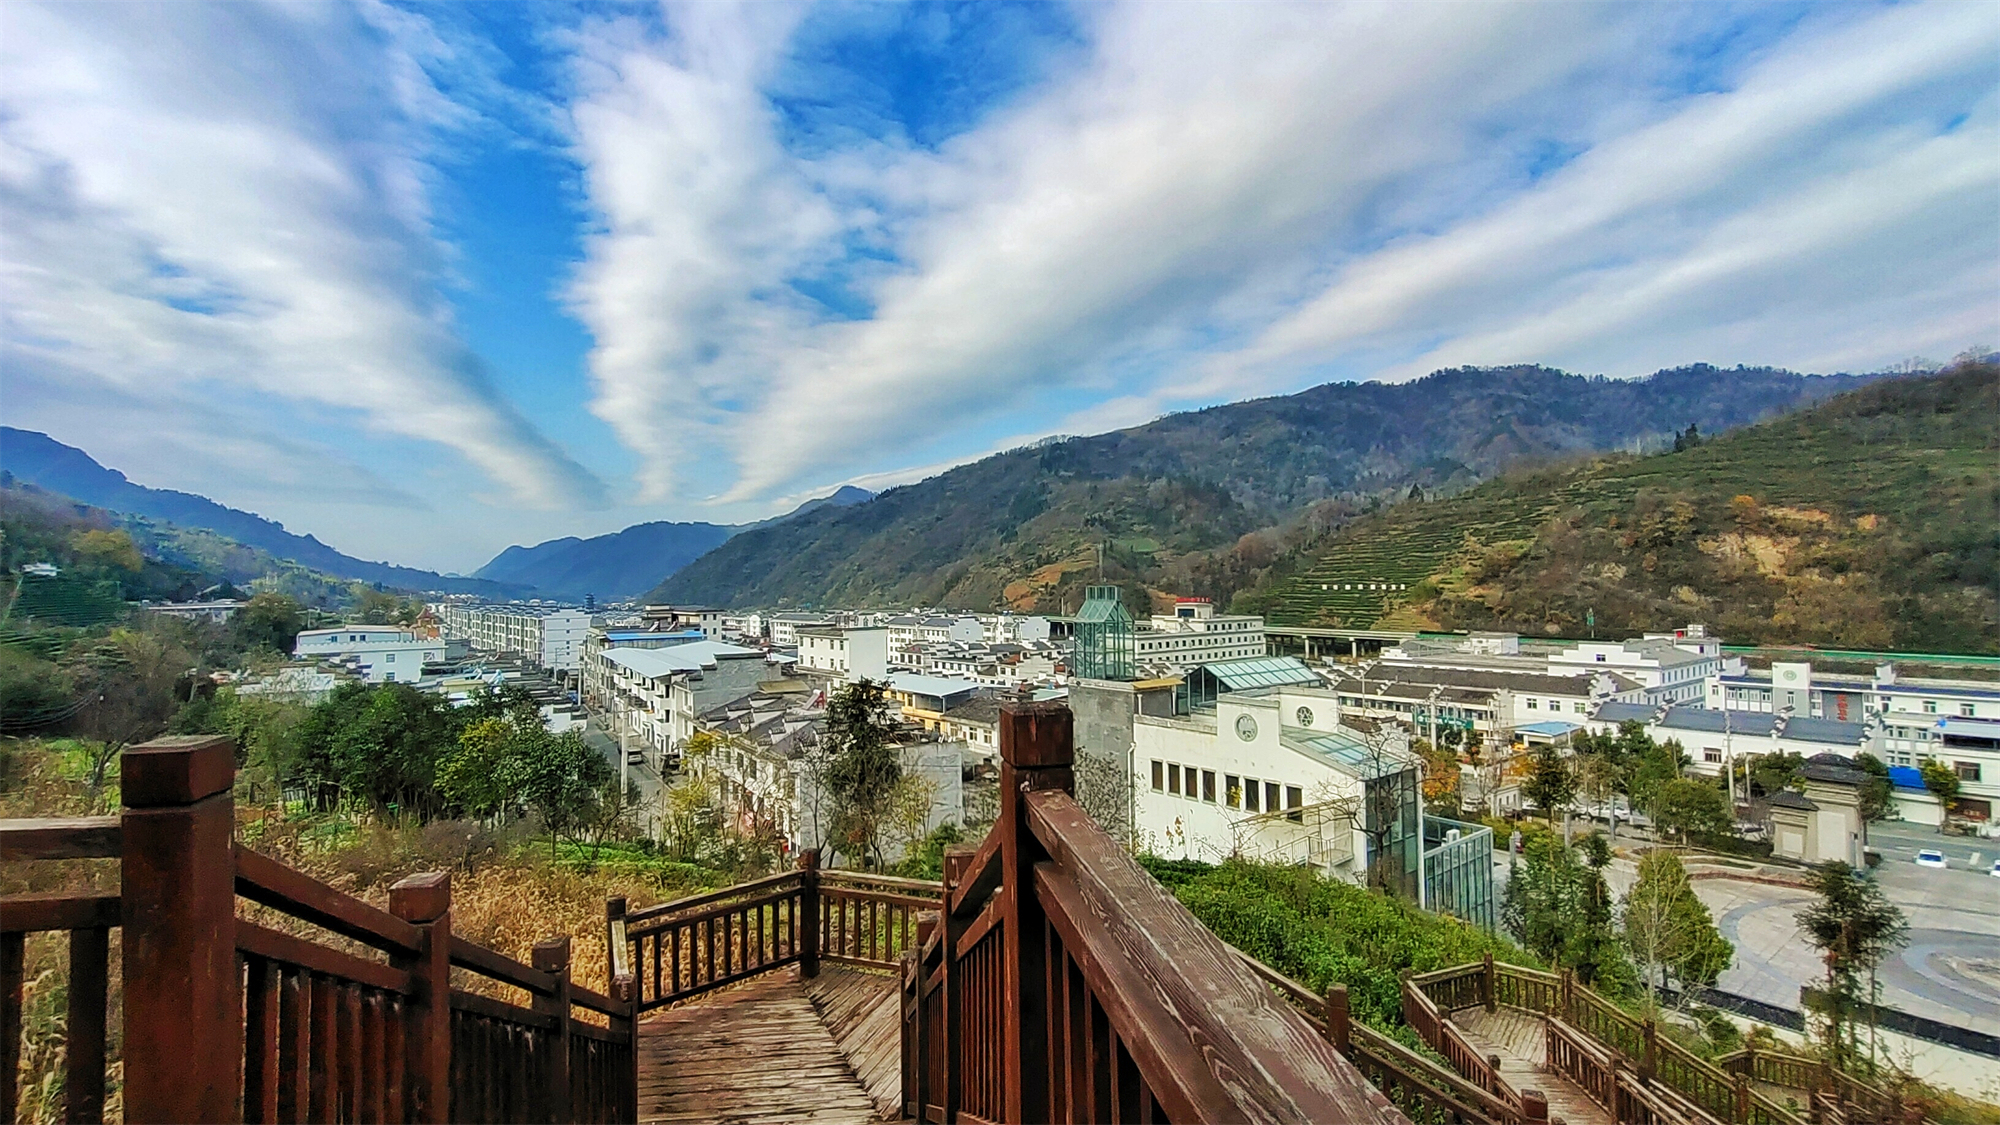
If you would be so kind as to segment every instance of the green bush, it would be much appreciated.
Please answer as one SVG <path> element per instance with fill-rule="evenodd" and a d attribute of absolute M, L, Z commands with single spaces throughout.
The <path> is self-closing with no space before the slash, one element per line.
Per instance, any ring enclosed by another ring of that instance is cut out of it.
<path fill-rule="evenodd" d="M 1424 912 L 1412 904 L 1318 875 L 1309 869 L 1232 860 L 1219 866 L 1144 858 L 1140 861 L 1217 935 L 1253 957 L 1318 991 L 1340 982 L 1348 987 L 1353 1014 L 1370 1026 L 1414 1043 L 1401 1019 L 1399 971 L 1419 973 L 1479 960 L 1489 951 L 1499 960 L 1535 967 L 1537 960 L 1511 943 L 1456 918 Z"/>

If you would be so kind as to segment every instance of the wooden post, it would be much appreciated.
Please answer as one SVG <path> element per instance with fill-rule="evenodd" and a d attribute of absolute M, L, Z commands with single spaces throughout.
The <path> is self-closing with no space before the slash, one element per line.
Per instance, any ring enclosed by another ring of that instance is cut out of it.
<path fill-rule="evenodd" d="M 121 762 L 122 817 L 121 902 L 124 1013 L 125 1119 L 131 1123 L 240 1121 L 239 1098 L 243 1052 L 241 999 L 234 936 L 233 747 L 229 739 L 204 736 L 161 739 L 125 750 Z"/>
<path fill-rule="evenodd" d="M 1050 789 L 1073 791 L 1073 715 L 1060 703 L 1004 702 L 1000 717 L 1000 815 L 993 831 L 999 832 L 1006 991 L 1003 1046 L 1003 1100 L 1005 1119 L 1010 1122 L 1049 1121 L 1049 1009 L 1046 937 L 1047 921 L 1033 888 L 1033 865 L 1046 855 L 1033 836 L 1028 819 L 1026 797 L 1029 792 Z"/>
<path fill-rule="evenodd" d="M 1546 1123 L 1549 1119 L 1549 1110 L 1546 1096 L 1542 1091 L 1534 1089 L 1525 1089 L 1520 1092 L 1522 1107 L 1522 1121 L 1529 1123 Z"/>
<path fill-rule="evenodd" d="M 1570 1022 L 1573 1018 L 1575 980 L 1573 970 L 1565 967 L 1560 972 L 1560 1018 Z"/>
<path fill-rule="evenodd" d="M 417 953 L 391 958 L 394 965 L 411 973 L 415 987 L 404 1034 L 406 1086 L 411 1103 L 408 1120 L 419 1125 L 437 1125 L 451 1120 L 451 1068 L 452 1056 L 450 995 L 451 895 L 449 872 L 424 872 L 405 877 L 390 888 L 390 912 L 417 927 L 421 934 Z"/>
<path fill-rule="evenodd" d="M 1731 1120 L 1735 1122 L 1750 1122 L 1751 1086 L 1749 1076 L 1737 1072 L 1733 1077 L 1733 1114 Z"/>
<path fill-rule="evenodd" d="M 629 952 L 626 931 L 627 899 L 621 896 L 606 899 L 606 995 L 612 995 L 611 986 L 621 975 L 632 975 L 632 969 L 627 963 Z M 665 981 L 655 981 L 656 992 L 663 995 L 666 991 Z M 671 974 L 674 969 L 664 968 L 662 973 Z"/>
<path fill-rule="evenodd" d="M 613 977 L 610 994 L 622 1006 L 622 1014 L 610 1017 L 610 1030 L 626 1035 L 630 1044 L 629 1063 L 622 1078 L 614 1121 L 635 1124 L 639 1121 L 639 1073 L 641 1048 L 638 1017 L 639 998 L 634 977 L 628 973 Z"/>
<path fill-rule="evenodd" d="M 945 1121 L 955 1121 L 962 1098 L 962 1056 L 964 1052 L 960 1040 L 964 995 L 964 981 L 958 976 L 956 949 L 968 922 L 951 910 L 953 896 L 963 880 L 966 867 L 977 853 L 977 846 L 952 844 L 943 854 L 943 908 L 941 912 L 941 972 L 943 993 L 943 1025 L 939 1032 L 942 1037 L 945 1063 L 944 1087 L 939 1093 Z M 926 1120 L 920 1106 L 916 1119 Z"/>
<path fill-rule="evenodd" d="M 1653 1019 L 1642 1020 L 1641 1030 L 1642 1038 L 1642 1055 L 1638 1067 L 1639 1078 L 1651 1082 L 1657 1075 L 1658 1052 L 1657 1047 L 1657 1029 Z"/>
<path fill-rule="evenodd" d="M 929 1022 L 925 996 L 927 988 L 926 948 L 930 938 L 939 931 L 939 914 L 926 911 L 918 917 L 915 960 L 916 980 L 912 1069 L 914 1073 L 915 1109 L 914 1118 L 919 1122 L 928 1120 L 927 1107 L 933 1100 L 934 1092 L 930 1089 L 932 1076 L 928 1064 L 931 1040 L 943 1031 Z"/>
<path fill-rule="evenodd" d="M 795 931 L 802 925 L 803 933 L 797 935 L 801 979 L 811 979 L 818 975 L 820 967 L 822 921 L 820 891 L 820 851 L 814 848 L 801 853 L 798 865 L 801 875 L 800 917 L 794 921 Z"/>
<path fill-rule="evenodd" d="M 562 936 L 536 943 L 532 953 L 532 966 L 555 977 L 555 992 L 551 995 L 533 997 L 533 1007 L 537 1012 L 553 1017 L 555 1024 L 547 1040 L 549 1056 L 543 1106 L 547 1122 L 556 1123 L 572 1121 L 570 1075 L 571 1036 L 570 1029 L 571 986 L 570 973 L 570 937 Z"/>
<path fill-rule="evenodd" d="M 1488 1072 L 1488 1081 L 1485 1086 L 1489 1093 L 1497 1094 L 1501 1079 L 1502 1057 L 1497 1053 L 1489 1053 L 1485 1059 Z"/>
<path fill-rule="evenodd" d="M 1482 995 L 1481 999 L 1486 1011 L 1491 1014 L 1497 1010 L 1496 969 L 1492 953 L 1488 951 L 1483 956 Z"/>
<path fill-rule="evenodd" d="M 1325 997 L 1325 1018 L 1327 1037 L 1338 1053 L 1344 1056 L 1349 1054 L 1351 1042 L 1351 1026 L 1350 1001 L 1347 985 L 1340 983 L 1331 985 Z"/>
<path fill-rule="evenodd" d="M 69 932 L 70 967 L 65 1078 L 66 1116 L 67 1121 L 102 1121 L 104 1103 L 109 930 L 95 927 Z"/>

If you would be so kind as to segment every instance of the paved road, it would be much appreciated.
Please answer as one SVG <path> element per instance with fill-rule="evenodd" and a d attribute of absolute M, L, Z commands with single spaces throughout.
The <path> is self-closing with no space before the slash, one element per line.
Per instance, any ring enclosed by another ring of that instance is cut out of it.
<path fill-rule="evenodd" d="M 1935 849 L 1944 853 L 1952 869 L 1988 872 L 1995 858 L 2000 858 L 2000 840 L 1940 834 L 1933 828 L 1891 822 L 1871 825 L 1868 832 L 1869 846 L 1884 855 L 1885 867 L 1896 863 L 1911 864 L 1919 848 Z"/>
<path fill-rule="evenodd" d="M 2000 1035 L 2000 880 L 1964 869 L 1942 871 L 1916 867 L 1912 861 L 1890 859 L 1877 871 L 1880 885 L 1906 916 L 1910 929 L 1908 944 L 1882 965 L 1879 975 L 1885 1005 L 1948 1023 Z M 1719 988 L 1794 1010 L 1798 1009 L 1800 987 L 1823 979 L 1823 962 L 1799 930 L 1794 916 L 1816 897 L 1806 890 L 1725 879 L 1705 879 L 1694 884 L 1724 936 L 1736 946 L 1736 960 L 1717 983 Z M 1622 894 L 1632 878 L 1632 865 L 1621 861 L 1613 868 L 1613 888 Z"/>
<path fill-rule="evenodd" d="M 639 807 L 649 813 L 660 807 L 660 796 L 664 784 L 658 773 L 649 764 L 628 764 L 619 750 L 614 738 L 598 726 L 598 720 L 593 716 L 583 735 L 584 742 L 600 752 L 623 779 L 623 783 L 636 791 Z M 642 815 L 642 822 L 650 817 Z"/>

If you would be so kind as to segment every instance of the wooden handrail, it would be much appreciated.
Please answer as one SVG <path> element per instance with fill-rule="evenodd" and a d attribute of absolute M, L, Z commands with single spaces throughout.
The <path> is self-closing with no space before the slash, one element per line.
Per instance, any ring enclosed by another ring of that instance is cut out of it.
<path fill-rule="evenodd" d="M 117 858 L 122 852 L 122 834 L 118 816 L 17 819 L 0 819 L 0 862 L 86 858 Z"/>
<path fill-rule="evenodd" d="M 389 953 L 415 953 L 421 940 L 420 930 L 390 913 L 342 893 L 270 857 L 236 844 L 233 849 L 237 895 Z"/>
<path fill-rule="evenodd" d="M 967 861 L 960 880 L 948 894 L 948 909 L 952 914 L 961 916 L 976 911 L 985 904 L 1000 885 L 1000 834 L 989 831 L 974 854 Z"/>
<path fill-rule="evenodd" d="M 121 897 L 115 893 L 33 893 L 0 897 L 0 933 L 22 934 L 35 932 L 118 927 L 121 921 Z"/>
<path fill-rule="evenodd" d="M 523 989 L 535 995 L 553 995 L 556 991 L 556 980 L 551 974 L 540 971 L 518 961 L 454 935 L 451 940 L 450 961 L 452 965 L 472 970 L 486 976 Z"/>
<path fill-rule="evenodd" d="M 758 879 L 628 912 L 623 916 L 628 932 L 641 924 L 704 906 L 738 898 L 750 897 L 789 884 L 796 884 L 800 878 L 798 871 L 786 871 Z"/>

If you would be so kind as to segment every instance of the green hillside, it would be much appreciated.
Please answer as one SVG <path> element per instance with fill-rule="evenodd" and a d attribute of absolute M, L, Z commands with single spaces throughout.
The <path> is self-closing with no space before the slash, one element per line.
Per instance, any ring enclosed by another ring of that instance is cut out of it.
<path fill-rule="evenodd" d="M 1285 575 L 1238 596 L 1234 605 L 1284 623 L 1425 628 L 1492 628 L 1582 636 L 1593 613 L 1599 635 L 1621 635 L 1689 620 L 1712 625 L 1733 641 L 1932 651 L 1999 652 L 2000 520 L 2000 368 L 1978 363 L 1928 377 L 1881 381 L 1804 411 L 1711 439 L 1683 452 L 1643 457 L 1621 456 L 1504 477 L 1447 500 L 1404 502 L 1349 525 L 1316 551 L 1291 557 L 1272 569 Z"/>
<path fill-rule="evenodd" d="M 965 609 L 1074 610 L 1082 584 L 1101 574 L 1134 590 L 1200 594 L 1222 600 L 1260 579 L 1285 550 L 1418 486 L 1428 492 L 1457 493 L 1511 466 L 1635 446 L 1658 447 L 1691 422 L 1712 433 L 1804 406 L 1865 382 L 1858 376 L 1805 376 L 1769 369 L 1719 369 L 1705 365 L 1664 371 L 1642 380 L 1587 378 L 1539 367 L 1448 370 L 1405 384 L 1343 383 L 1172 416 L 1113 434 L 1056 440 L 990 457 L 849 507 L 811 511 L 776 526 L 741 533 L 668 578 L 647 599 L 729 606 L 887 605 L 931 604 Z"/>

